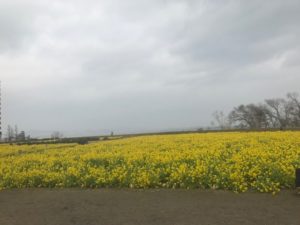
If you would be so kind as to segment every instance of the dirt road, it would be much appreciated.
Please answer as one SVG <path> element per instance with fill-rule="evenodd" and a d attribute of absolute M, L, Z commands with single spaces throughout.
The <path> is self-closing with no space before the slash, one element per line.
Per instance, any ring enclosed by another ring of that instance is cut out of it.
<path fill-rule="evenodd" d="M 69 189 L 56 190 L 40 189 L 28 189 L 24 190 L 8 190 L 0 191 L 0 225 L 95 225 L 188 225 L 296 225 L 300 225 L 300 196 L 295 194 L 295 191 L 284 191 L 277 195 L 253 193 L 237 194 L 231 192 L 221 191 L 186 190 L 147 190 L 109 189 L 91 190 Z"/>

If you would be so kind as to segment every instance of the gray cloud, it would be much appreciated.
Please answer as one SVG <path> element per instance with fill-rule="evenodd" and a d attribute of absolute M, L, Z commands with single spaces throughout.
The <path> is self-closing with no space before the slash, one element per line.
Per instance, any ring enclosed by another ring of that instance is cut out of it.
<path fill-rule="evenodd" d="M 88 135 L 112 131 L 121 132 L 160 130 L 172 128 L 188 128 L 208 125 L 211 120 L 211 113 L 217 109 L 229 110 L 236 104 L 261 101 L 265 98 L 282 96 L 289 91 L 299 91 L 300 29 L 300 3 L 296 0 L 264 2 L 260 1 L 194 1 L 190 0 L 164 1 L 143 1 L 139 0 L 117 1 L 101 1 L 87 0 L 65 1 L 33 0 L 27 1 L 12 0 L 0 2 L 0 66 L 3 89 L 3 112 L 4 126 L 8 124 L 17 124 L 23 129 L 31 131 L 35 135 L 45 135 L 54 130 L 64 131 L 66 135 Z"/>
<path fill-rule="evenodd" d="M 34 40 L 35 32 L 35 20 L 39 13 L 40 8 L 40 4 L 33 4 L 34 2 L 29 1 L 26 3 L 23 1 L 1 1 L 0 6 L 0 53 L 6 51 L 10 51 L 19 50 L 27 45 Z"/>

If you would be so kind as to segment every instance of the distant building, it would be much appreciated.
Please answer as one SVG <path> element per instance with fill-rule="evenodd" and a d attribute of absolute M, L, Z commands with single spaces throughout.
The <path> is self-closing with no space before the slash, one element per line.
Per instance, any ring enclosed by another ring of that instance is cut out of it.
<path fill-rule="evenodd" d="M 20 141 L 25 141 L 26 140 L 26 136 L 24 131 L 21 131 L 18 135 L 17 140 Z"/>

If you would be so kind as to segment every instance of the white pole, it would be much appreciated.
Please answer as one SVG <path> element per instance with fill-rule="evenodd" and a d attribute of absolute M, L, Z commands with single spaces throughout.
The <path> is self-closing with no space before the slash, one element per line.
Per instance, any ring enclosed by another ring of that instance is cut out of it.
<path fill-rule="evenodd" d="M 1 107 L 1 80 L 0 82 L 0 141 L 2 141 L 2 122 Z"/>

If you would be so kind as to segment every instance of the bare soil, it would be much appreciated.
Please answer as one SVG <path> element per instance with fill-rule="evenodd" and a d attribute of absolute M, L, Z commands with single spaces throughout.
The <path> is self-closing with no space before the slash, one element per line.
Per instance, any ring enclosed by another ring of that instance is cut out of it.
<path fill-rule="evenodd" d="M 184 225 L 295 225 L 300 225 L 300 195 L 296 195 L 296 191 L 283 191 L 273 197 L 271 194 L 249 193 L 237 194 L 225 191 L 187 190 L 165 190 L 158 189 L 146 190 L 112 189 L 82 190 L 80 189 L 23 189 L 19 190 L 8 190 L 0 191 L 0 225 L 103 225 Z"/>

